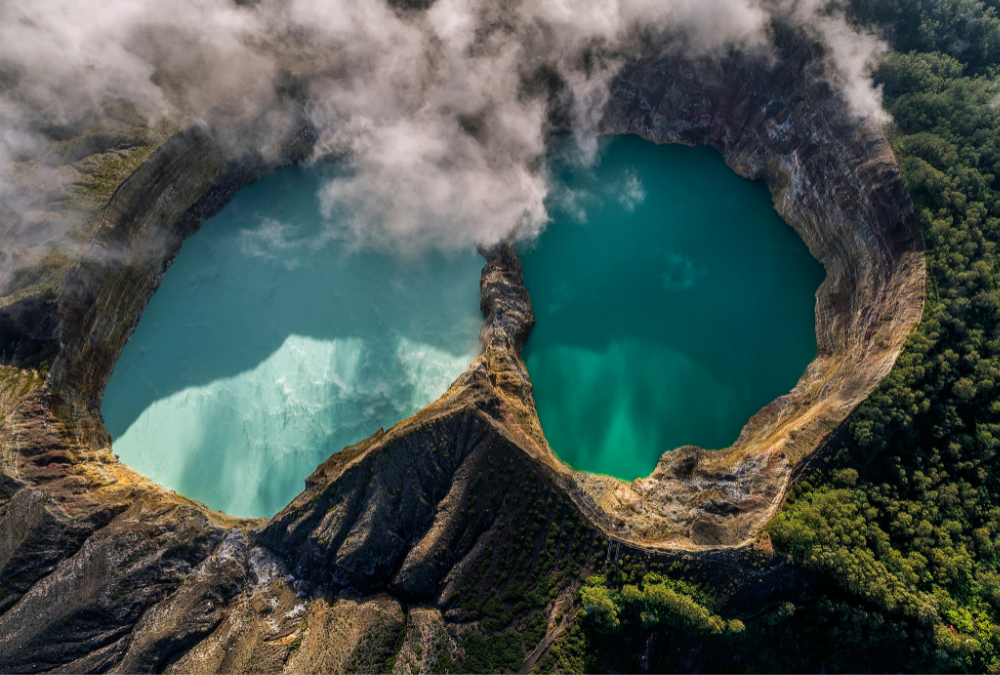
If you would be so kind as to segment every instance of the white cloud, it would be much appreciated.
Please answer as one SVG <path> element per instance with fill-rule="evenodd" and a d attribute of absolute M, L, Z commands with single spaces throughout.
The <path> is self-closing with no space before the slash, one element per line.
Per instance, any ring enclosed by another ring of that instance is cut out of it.
<path fill-rule="evenodd" d="M 53 124 L 71 123 L 109 99 L 122 98 L 139 103 L 150 116 L 200 110 L 215 101 L 270 80 L 279 66 L 274 55 L 291 49 L 325 55 L 329 74 L 312 88 L 311 115 L 321 133 L 317 154 L 342 153 L 351 171 L 330 180 L 319 195 L 330 220 L 329 236 L 358 245 L 413 251 L 425 247 L 454 248 L 536 235 L 549 219 L 544 203 L 551 187 L 545 164 L 548 89 L 529 85 L 543 72 L 564 82 L 573 129 L 585 157 L 596 158 L 594 132 L 607 96 L 607 84 L 635 40 L 652 32 L 667 33 L 685 54 L 705 55 L 730 47 L 759 47 L 767 44 L 769 17 L 775 7 L 813 28 L 829 47 L 835 78 L 855 112 L 881 120 L 880 92 L 872 86 L 867 67 L 883 45 L 871 36 L 858 32 L 820 0 L 437 0 L 427 11 L 397 11 L 384 0 L 266 0 L 241 6 L 227 0 L 8 0 L 0 4 L 0 165 L 38 151 Z M 0 168 L 0 200 L 7 193 Z"/>

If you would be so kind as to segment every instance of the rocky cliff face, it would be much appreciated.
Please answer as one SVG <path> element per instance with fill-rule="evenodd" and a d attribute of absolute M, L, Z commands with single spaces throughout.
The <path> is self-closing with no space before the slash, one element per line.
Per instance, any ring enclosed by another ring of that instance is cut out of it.
<path fill-rule="evenodd" d="M 690 63 L 662 55 L 632 60 L 615 80 L 603 125 L 606 133 L 636 133 L 657 142 L 705 143 L 717 148 L 740 175 L 768 180 L 778 210 L 829 272 L 817 296 L 818 357 L 794 390 L 755 415 L 731 449 L 710 453 L 692 447 L 666 453 L 652 476 L 630 483 L 573 472 L 556 458 L 545 441 L 520 353 L 534 323 L 517 256 L 509 246 L 483 252 L 481 355 L 441 399 L 411 418 L 329 458 L 306 481 L 305 491 L 269 522 L 232 519 L 154 484 L 116 461 L 98 409 L 115 361 L 180 246 L 239 189 L 273 169 L 308 157 L 315 137 L 305 113 L 309 80 L 288 76 L 271 92 L 228 103 L 165 142 L 118 186 L 89 235 L 86 249 L 51 289 L 16 289 L 0 300 L 0 337 L 8 343 L 43 345 L 3 366 L 17 376 L 0 381 L 0 669 L 7 671 L 345 671 L 454 669 L 467 634 L 513 628 L 536 638 L 526 646 L 528 666 L 566 622 L 581 572 L 601 564 L 609 538 L 671 555 L 721 560 L 752 537 L 780 503 L 796 464 L 810 461 L 830 433 L 888 372 L 923 306 L 923 247 L 894 157 L 880 130 L 854 119 L 826 82 L 821 57 L 800 39 L 777 58 Z"/>

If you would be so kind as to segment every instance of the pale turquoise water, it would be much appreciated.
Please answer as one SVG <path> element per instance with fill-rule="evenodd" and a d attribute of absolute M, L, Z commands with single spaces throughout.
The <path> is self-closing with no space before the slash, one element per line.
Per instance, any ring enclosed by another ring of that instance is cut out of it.
<path fill-rule="evenodd" d="M 775 213 L 766 185 L 741 179 L 726 166 L 720 154 L 706 147 L 658 146 L 633 136 L 605 141 L 601 164 L 589 171 L 564 161 L 557 170 L 563 186 L 549 201 L 555 218 L 536 245 L 522 252 L 525 280 L 538 321 L 524 352 L 543 429 L 556 454 L 576 469 L 613 475 L 626 480 L 650 474 L 663 452 L 689 443 L 713 450 L 733 444 L 746 421 L 771 400 L 790 391 L 816 354 L 814 293 L 826 274 L 798 236 Z"/>
<path fill-rule="evenodd" d="M 236 516 L 271 516 L 303 489 L 303 479 L 331 454 L 405 418 L 439 397 L 475 357 L 480 321 L 478 282 L 483 261 L 477 253 L 404 259 L 377 253 L 351 253 L 324 236 L 316 193 L 320 183 L 319 171 L 294 168 L 281 171 L 247 188 L 185 244 L 122 353 L 105 394 L 103 414 L 121 460 L 169 488 Z"/>

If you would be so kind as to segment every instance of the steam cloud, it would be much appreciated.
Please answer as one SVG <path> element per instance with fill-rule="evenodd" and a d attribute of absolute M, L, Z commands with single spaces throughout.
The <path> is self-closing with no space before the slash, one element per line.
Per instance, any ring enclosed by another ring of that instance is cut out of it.
<path fill-rule="evenodd" d="M 316 153 L 342 155 L 351 170 L 325 185 L 320 196 L 330 221 L 329 236 L 359 246 L 382 246 L 404 251 L 489 245 L 510 237 L 533 237 L 549 220 L 544 201 L 550 187 L 544 160 L 550 100 L 545 78 L 555 77 L 565 84 L 560 102 L 583 153 L 595 153 L 594 133 L 606 98 L 608 81 L 636 41 L 655 32 L 670 35 L 673 48 L 701 57 L 732 47 L 767 50 L 771 15 L 781 13 L 810 28 L 827 43 L 834 78 L 857 115 L 883 120 L 879 91 L 871 85 L 868 68 L 882 46 L 878 40 L 851 27 L 835 4 L 822 0 L 436 0 L 426 11 L 398 10 L 382 0 L 201 0 L 7 0 L 0 2 L 0 204 L 4 220 L 19 212 L 9 180 L 18 163 L 35 157 L 62 129 L 114 98 L 135 102 L 149 118 L 191 116 L 228 96 L 271 81 L 278 67 L 307 69 L 318 58 L 328 74 L 312 90 L 311 115 L 322 135 Z M 0 247 L 9 255 L 30 240 L 33 246 L 56 230 L 16 239 L 0 221 Z M 0 260 L 0 283 L 6 270 Z"/>

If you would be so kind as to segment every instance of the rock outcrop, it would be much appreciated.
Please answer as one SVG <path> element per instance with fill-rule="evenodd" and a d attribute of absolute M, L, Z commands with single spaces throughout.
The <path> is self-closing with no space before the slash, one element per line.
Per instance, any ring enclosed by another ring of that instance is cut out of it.
<path fill-rule="evenodd" d="M 602 128 L 608 133 L 635 133 L 653 141 L 713 145 L 740 175 L 768 180 L 779 213 L 801 235 L 829 275 L 817 295 L 818 356 L 795 389 L 751 418 L 734 447 L 716 453 L 688 447 L 665 453 L 653 476 L 630 483 L 575 472 L 560 462 L 545 441 L 520 353 L 534 322 L 517 255 L 508 245 L 483 252 L 481 354 L 440 400 L 396 426 L 330 457 L 306 481 L 305 491 L 269 522 L 233 519 L 160 487 L 117 461 L 100 415 L 101 398 L 117 358 L 181 245 L 239 189 L 268 172 L 310 156 L 315 135 L 305 112 L 310 80 L 286 75 L 273 91 L 229 102 L 166 141 L 116 188 L 83 250 L 54 287 L 0 298 L 0 341 L 41 346 L 6 352 L 0 397 L 0 671 L 331 671 L 433 668 L 453 661 L 488 597 L 509 611 L 521 592 L 527 607 L 544 607 L 540 631 L 557 630 L 556 615 L 572 601 L 579 571 L 600 561 L 608 538 L 672 554 L 721 555 L 751 538 L 782 501 L 795 461 L 806 461 L 888 371 L 921 313 L 924 294 L 922 244 L 892 151 L 878 127 L 855 119 L 828 83 L 821 55 L 798 38 L 776 59 L 732 57 L 721 62 L 692 63 L 662 55 L 632 60 L 614 81 Z"/>

